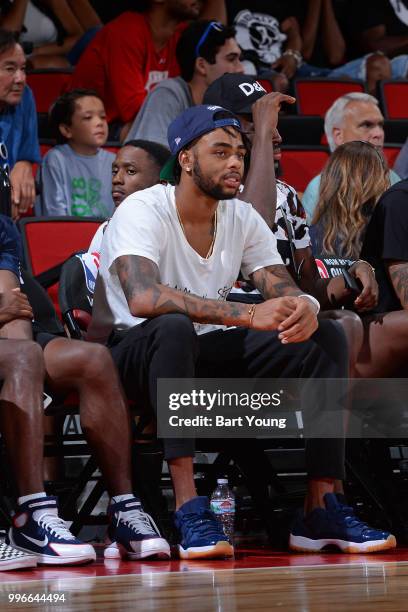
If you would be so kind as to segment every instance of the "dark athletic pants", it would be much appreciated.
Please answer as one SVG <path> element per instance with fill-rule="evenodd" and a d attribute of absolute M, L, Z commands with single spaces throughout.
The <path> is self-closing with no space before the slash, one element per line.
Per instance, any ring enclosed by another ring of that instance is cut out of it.
<path fill-rule="evenodd" d="M 283 345 L 279 340 L 277 332 L 249 330 L 245 328 L 237 328 L 226 331 L 217 331 L 197 336 L 191 321 L 186 315 L 170 314 L 148 320 L 125 332 L 118 332 L 112 336 L 110 345 L 113 358 L 118 368 L 127 396 L 143 403 L 156 411 L 157 378 L 231 377 L 288 378 L 348 378 L 348 354 L 346 338 L 339 324 L 334 321 L 320 321 L 318 330 L 308 342 Z M 344 479 L 344 438 L 312 438 L 306 441 L 306 462 L 309 478 L 323 478 Z M 169 459 L 194 455 L 195 441 L 191 439 L 167 439 L 163 441 L 165 458 Z"/>

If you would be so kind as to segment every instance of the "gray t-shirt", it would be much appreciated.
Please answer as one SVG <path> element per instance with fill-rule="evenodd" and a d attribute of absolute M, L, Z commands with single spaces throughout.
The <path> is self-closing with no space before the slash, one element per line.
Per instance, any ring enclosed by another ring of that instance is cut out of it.
<path fill-rule="evenodd" d="M 157 84 L 147 97 L 136 117 L 126 138 L 126 141 L 137 139 L 143 139 L 159 143 L 168 147 L 167 130 L 170 123 L 180 114 L 185 110 L 193 105 L 190 89 L 186 81 L 181 77 L 167 79 Z"/>
<path fill-rule="evenodd" d="M 40 196 L 36 198 L 35 211 L 38 216 L 88 216 L 108 218 L 113 213 L 114 207 L 111 192 L 112 165 L 115 155 L 101 148 L 94 156 L 87 156 L 76 154 L 68 144 L 54 146 L 45 156 L 39 172 L 41 189 Z"/>

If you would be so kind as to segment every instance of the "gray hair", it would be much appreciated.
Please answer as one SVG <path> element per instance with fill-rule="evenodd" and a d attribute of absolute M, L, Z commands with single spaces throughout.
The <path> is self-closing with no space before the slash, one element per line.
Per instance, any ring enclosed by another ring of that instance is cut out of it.
<path fill-rule="evenodd" d="M 337 128 L 341 127 L 344 119 L 345 111 L 349 103 L 353 101 L 371 103 L 379 106 L 378 100 L 373 96 L 365 93 L 357 92 L 351 92 L 338 98 L 326 112 L 324 123 L 324 129 L 329 145 L 330 151 L 333 152 L 336 147 L 333 136 L 333 128 L 337 127 Z"/>

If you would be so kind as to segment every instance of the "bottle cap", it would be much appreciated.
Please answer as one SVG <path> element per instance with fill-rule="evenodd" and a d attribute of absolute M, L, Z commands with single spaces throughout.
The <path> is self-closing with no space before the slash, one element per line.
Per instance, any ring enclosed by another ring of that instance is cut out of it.
<path fill-rule="evenodd" d="M 218 478 L 217 480 L 217 484 L 228 484 L 228 479 L 226 478 Z"/>

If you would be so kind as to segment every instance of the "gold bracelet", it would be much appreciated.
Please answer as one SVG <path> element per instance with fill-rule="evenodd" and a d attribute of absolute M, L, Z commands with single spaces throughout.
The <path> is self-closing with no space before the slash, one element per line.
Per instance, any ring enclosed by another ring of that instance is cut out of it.
<path fill-rule="evenodd" d="M 369 266 L 374 275 L 375 275 L 375 269 L 369 262 L 365 260 L 360 259 L 356 261 L 355 261 L 353 265 L 355 265 L 359 263 L 363 263 Z"/>
<path fill-rule="evenodd" d="M 249 320 L 249 329 L 250 327 L 251 329 L 256 307 L 256 304 L 251 304 L 251 305 L 248 310 Z"/>

